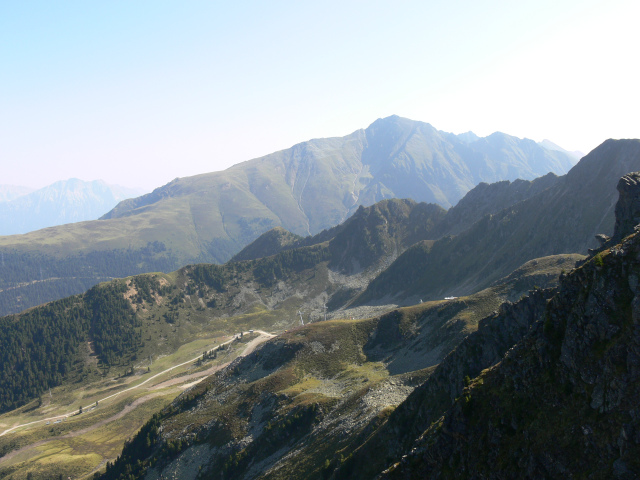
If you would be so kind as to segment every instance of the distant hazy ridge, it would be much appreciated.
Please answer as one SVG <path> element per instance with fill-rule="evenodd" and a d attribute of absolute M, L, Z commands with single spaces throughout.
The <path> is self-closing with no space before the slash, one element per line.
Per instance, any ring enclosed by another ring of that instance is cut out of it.
<path fill-rule="evenodd" d="M 120 201 L 138 194 L 135 190 L 106 184 L 100 180 L 86 182 L 75 178 L 56 182 L 44 188 L 33 191 L 24 187 L 3 186 L 0 190 L 0 235 L 8 235 L 21 234 L 48 227 L 76 222 L 96 219 L 112 208 Z"/>

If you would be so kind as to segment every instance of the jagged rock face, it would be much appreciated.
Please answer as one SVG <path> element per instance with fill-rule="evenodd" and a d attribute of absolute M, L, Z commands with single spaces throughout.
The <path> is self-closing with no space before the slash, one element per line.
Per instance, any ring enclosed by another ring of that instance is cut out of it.
<path fill-rule="evenodd" d="M 617 185 L 617 189 L 619 193 L 619 200 L 616 206 L 616 220 L 614 232 L 614 240 L 620 240 L 626 236 L 634 232 L 634 228 L 640 223 L 640 172 L 633 172 L 622 177 Z"/>
<path fill-rule="evenodd" d="M 632 479 L 640 476 L 640 291 L 640 234 L 633 234 L 623 243 L 602 252 L 564 278 L 557 293 L 546 308 L 544 321 L 536 323 L 530 334 L 507 354 L 501 363 L 475 379 L 441 420 L 432 424 L 415 445 L 412 453 L 383 476 L 390 478 L 606 478 Z"/>

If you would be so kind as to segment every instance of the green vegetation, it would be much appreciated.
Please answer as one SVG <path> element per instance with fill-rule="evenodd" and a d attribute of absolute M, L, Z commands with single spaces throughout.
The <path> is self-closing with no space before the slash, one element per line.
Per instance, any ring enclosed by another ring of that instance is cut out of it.
<path fill-rule="evenodd" d="M 504 180 L 507 171 L 511 178 L 533 178 L 551 171 L 561 174 L 571 167 L 572 161 L 562 153 L 545 150 L 528 141 L 497 133 L 492 141 L 467 144 L 456 136 L 439 132 L 427 124 L 390 116 L 346 137 L 314 140 L 233 167 L 224 171 L 177 179 L 141 197 L 124 201 L 100 220 L 59 226 L 22 235 L 0 237 L 0 252 L 13 266 L 7 270 L 0 264 L 0 315 L 14 313 L 43 302 L 78 293 L 106 278 L 119 278 L 151 271 L 169 272 L 188 264 L 207 262 L 223 263 L 266 231 L 279 226 L 297 235 L 315 234 L 342 222 L 356 211 L 360 203 L 371 204 L 386 198 L 403 197 L 450 207 L 478 182 Z M 389 248 L 390 244 L 378 243 L 376 228 L 368 230 L 370 241 L 363 243 L 361 266 L 380 248 Z M 274 253 L 278 248 L 268 247 L 248 258 Z M 283 236 L 273 241 L 283 245 L 296 240 Z M 417 217 L 412 223 L 419 228 L 430 228 Z"/>
<path fill-rule="evenodd" d="M 165 248 L 164 243 L 153 241 L 138 249 L 116 249 L 105 251 L 76 252 L 72 255 L 58 256 L 50 256 L 42 253 L 25 250 L 0 248 L 2 259 L 0 263 L 0 315 L 17 313 L 29 307 L 68 296 L 83 293 L 98 283 L 109 279 L 153 271 L 172 271 L 182 266 L 178 258 Z"/>
<path fill-rule="evenodd" d="M 50 388 L 60 384 L 66 376 L 73 378 L 84 373 L 84 366 L 81 360 L 82 344 L 88 334 L 89 322 L 85 312 L 83 303 L 79 297 L 70 297 L 27 312 L 18 317 L 11 316 L 0 319 L 0 412 L 11 410 L 37 397 Z"/>
<path fill-rule="evenodd" d="M 141 324 L 129 302 L 124 297 L 127 287 L 124 282 L 120 281 L 94 287 L 83 296 L 91 321 L 90 338 L 93 339 L 95 351 L 104 364 L 112 365 L 120 362 L 129 363 L 132 359 L 142 341 L 142 334 L 138 330 Z"/>
<path fill-rule="evenodd" d="M 92 342 L 98 358 L 106 369 L 113 365 L 126 365 L 136 358 L 136 353 L 141 345 L 141 323 L 130 304 L 123 295 L 127 288 L 122 280 L 93 287 L 84 295 L 71 297 L 29 310 L 19 315 L 0 318 L 0 412 L 4 412 L 22 405 L 63 382 L 81 381 L 93 372 L 98 373 L 87 359 L 87 342 Z"/>
<path fill-rule="evenodd" d="M 35 479 L 44 479 L 62 473 L 82 478 L 101 464 L 103 470 L 106 461 L 113 461 L 121 451 L 124 441 L 132 437 L 141 426 L 170 403 L 191 382 L 200 380 L 205 376 L 207 370 L 232 361 L 255 336 L 246 334 L 242 342 L 234 342 L 217 355 L 209 355 L 206 360 L 185 365 L 163 374 L 157 375 L 168 367 L 197 357 L 205 346 L 210 353 L 216 339 L 202 339 L 183 346 L 179 352 L 163 358 L 152 365 L 149 372 L 138 372 L 134 375 L 103 378 L 99 376 L 71 384 L 53 388 L 51 397 L 43 394 L 40 406 L 36 402 L 0 416 L 0 434 L 6 425 L 31 422 L 41 420 L 36 424 L 22 428 L 0 437 L 0 455 L 6 455 L 0 462 L 0 478 L 23 478 L 31 471 Z M 52 421 L 45 425 L 44 419 L 55 415 L 66 414 L 83 405 L 83 413 L 70 416 L 59 423 Z M 136 384 L 152 379 L 136 389 Z M 118 392 L 117 396 L 109 397 Z"/>

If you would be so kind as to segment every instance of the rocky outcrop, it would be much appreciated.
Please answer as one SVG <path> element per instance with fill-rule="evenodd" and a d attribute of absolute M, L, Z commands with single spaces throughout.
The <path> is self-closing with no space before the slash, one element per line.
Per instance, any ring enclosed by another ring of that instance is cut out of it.
<path fill-rule="evenodd" d="M 531 326 L 543 316 L 548 300 L 556 289 L 534 290 L 528 295 L 516 303 L 504 302 L 498 311 L 480 321 L 476 332 L 470 335 L 443 360 L 426 382 L 415 390 L 390 416 L 388 420 L 336 473 L 335 478 L 352 478 L 356 474 L 362 478 L 371 478 L 381 471 L 394 459 L 398 459 L 410 448 L 413 441 L 446 411 L 462 393 L 469 380 L 500 361 L 508 350 L 528 333 Z"/>
<path fill-rule="evenodd" d="M 640 298 L 640 234 L 634 233 L 621 243 L 601 252 L 562 280 L 558 292 L 551 300 L 544 313 L 544 320 L 536 322 L 530 334 L 509 351 L 502 362 L 473 379 L 444 416 L 430 425 L 402 460 L 384 473 L 383 478 L 569 478 L 575 477 L 632 479 L 640 477 Z M 619 233 L 629 224 L 626 191 L 633 185 L 625 180 L 621 192 L 623 205 Z"/>
<path fill-rule="evenodd" d="M 617 188 L 619 196 L 615 209 L 615 217 L 616 215 L 613 237 L 601 233 L 594 236 L 599 243 L 599 247 L 588 251 L 591 257 L 619 243 L 625 237 L 635 232 L 637 227 L 640 222 L 640 172 L 632 172 L 621 177 L 618 183 Z"/>
<path fill-rule="evenodd" d="M 622 177 L 617 185 L 617 189 L 619 193 L 619 199 L 616 205 L 616 220 L 613 239 L 615 241 L 620 241 L 626 236 L 634 232 L 635 227 L 640 223 L 640 172 L 632 172 Z"/>

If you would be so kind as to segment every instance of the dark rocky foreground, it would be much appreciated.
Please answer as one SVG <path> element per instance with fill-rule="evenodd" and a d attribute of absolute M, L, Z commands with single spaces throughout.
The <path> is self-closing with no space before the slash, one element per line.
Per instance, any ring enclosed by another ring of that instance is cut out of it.
<path fill-rule="evenodd" d="M 589 260 L 562 280 L 557 292 L 549 302 L 541 319 L 534 324 L 530 333 L 509 351 L 501 362 L 473 379 L 444 415 L 429 425 L 400 460 L 382 474 L 383 478 L 607 478 L 631 479 L 640 477 L 640 315 L 640 236 L 634 229 L 639 212 L 640 174 L 634 173 L 622 178 L 618 187 L 621 197 L 616 210 L 617 218 L 614 240 L 622 239 L 621 243 L 609 242 Z"/>

